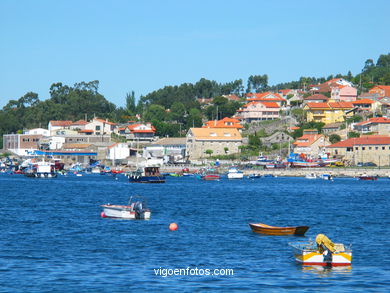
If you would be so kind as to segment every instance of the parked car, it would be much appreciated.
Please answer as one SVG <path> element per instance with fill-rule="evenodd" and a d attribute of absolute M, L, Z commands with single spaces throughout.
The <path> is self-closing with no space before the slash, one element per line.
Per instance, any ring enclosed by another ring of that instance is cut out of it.
<path fill-rule="evenodd" d="M 359 167 L 374 167 L 378 166 L 376 164 L 372 162 L 368 162 L 362 163 L 363 162 L 358 162 L 356 166 Z"/>

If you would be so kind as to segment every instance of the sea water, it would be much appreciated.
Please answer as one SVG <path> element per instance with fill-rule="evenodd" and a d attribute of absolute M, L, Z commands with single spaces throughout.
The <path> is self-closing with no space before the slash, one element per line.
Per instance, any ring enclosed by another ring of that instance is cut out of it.
<path fill-rule="evenodd" d="M 143 184 L 129 183 L 123 175 L 112 176 L 86 175 L 79 177 L 72 175 L 50 179 L 37 179 L 5 174 L 0 176 L 1 222 L 0 253 L 0 292 L 126 292 L 134 290 L 191 291 L 220 290 L 279 291 L 287 288 L 297 292 L 323 289 L 334 291 L 388 291 L 390 284 L 390 180 L 364 181 L 337 178 L 333 181 L 309 180 L 302 178 L 270 178 L 231 180 L 223 178 L 219 181 L 207 182 L 190 177 L 168 178 L 165 184 Z M 353 256 L 351 267 L 341 268 L 304 267 L 295 263 L 289 242 L 314 240 L 317 233 L 323 233 L 336 243 L 352 244 Z M 142 195 L 153 213 L 150 221 L 100 218 L 101 204 L 126 204 L 131 195 Z M 252 232 L 247 224 L 258 222 L 279 226 L 310 225 L 305 237 L 285 236 L 264 236 Z M 169 224 L 175 222 L 179 227 L 177 231 L 168 231 Z M 217 275 L 215 270 L 226 273 Z"/>

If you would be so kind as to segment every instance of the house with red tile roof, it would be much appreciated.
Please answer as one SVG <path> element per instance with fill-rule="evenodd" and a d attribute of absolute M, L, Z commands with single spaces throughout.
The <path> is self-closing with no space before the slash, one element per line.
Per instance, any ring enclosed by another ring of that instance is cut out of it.
<path fill-rule="evenodd" d="M 381 97 L 390 97 L 390 84 L 389 86 L 383 85 L 379 85 L 375 86 L 371 89 L 369 91 L 370 94 L 378 94 L 380 98 Z"/>
<path fill-rule="evenodd" d="M 58 130 L 61 130 L 70 129 L 71 126 L 73 122 L 69 120 L 50 120 L 48 124 L 48 129 L 51 135 L 55 134 Z"/>
<path fill-rule="evenodd" d="M 117 124 L 112 122 L 108 121 L 108 119 L 93 118 L 92 120 L 85 125 L 85 129 L 88 130 L 93 130 L 95 135 L 105 135 L 105 134 L 109 135 L 114 132 L 115 127 L 116 129 Z"/>
<path fill-rule="evenodd" d="M 304 132 L 304 133 L 301 137 L 297 138 L 295 142 L 293 143 L 294 149 L 294 153 L 303 154 L 304 154 L 313 158 L 317 158 L 319 154 L 323 153 L 326 146 L 331 144 L 330 143 L 330 142 L 327 137 L 326 137 L 322 134 L 314 134 L 311 132 L 308 134 Z"/>
<path fill-rule="evenodd" d="M 79 121 L 72 122 L 71 126 L 70 127 L 71 129 L 76 130 L 84 130 L 86 125 L 88 124 L 88 122 L 84 120 L 77 120 Z"/>
<path fill-rule="evenodd" d="M 353 112 L 354 106 L 351 102 L 329 102 L 325 103 L 321 102 L 316 103 L 310 102 L 303 107 L 306 113 L 307 121 L 310 122 L 312 121 L 317 122 L 322 122 L 326 124 L 334 123 L 339 122 L 345 122 L 345 117 L 349 117 L 353 116 Z"/>
<path fill-rule="evenodd" d="M 390 136 L 376 135 L 370 135 L 366 136 L 362 136 L 357 138 L 350 138 L 327 146 L 325 150 L 331 154 L 329 155 L 341 158 L 347 162 L 351 165 L 356 165 L 359 163 L 365 163 L 370 162 L 374 163 L 378 166 L 390 166 Z"/>
<path fill-rule="evenodd" d="M 284 106 L 287 104 L 287 100 L 282 97 L 281 96 L 280 94 L 276 93 L 269 92 L 265 92 L 263 93 L 248 93 L 245 95 L 247 100 L 247 101 L 252 102 L 250 101 L 265 102 L 276 102 L 279 106 L 280 107 Z"/>
<path fill-rule="evenodd" d="M 226 117 L 220 120 L 215 120 L 207 121 L 203 127 L 204 128 L 232 128 L 241 129 L 244 127 L 240 124 L 240 120 L 238 119 Z"/>
<path fill-rule="evenodd" d="M 278 103 L 273 101 L 259 101 L 255 100 L 248 103 L 242 107 L 237 111 L 236 117 L 243 121 L 249 123 L 255 121 L 270 120 L 279 119 L 280 117 L 279 110 L 280 112 L 280 107 Z"/>
<path fill-rule="evenodd" d="M 351 102 L 356 100 L 357 98 L 357 89 L 354 87 L 346 85 L 342 85 L 333 83 L 329 85 L 331 90 L 331 99 L 334 101 L 338 101 Z"/>
<path fill-rule="evenodd" d="M 353 125 L 354 130 L 355 130 L 361 133 L 370 133 L 372 132 L 379 135 L 390 135 L 390 120 L 389 118 L 381 117 L 374 117 L 364 121 L 360 122 Z"/>
<path fill-rule="evenodd" d="M 156 129 L 155 128 L 151 123 L 147 122 L 145 123 L 135 123 L 123 126 L 119 128 L 118 129 L 118 134 L 124 136 L 125 136 L 128 141 L 146 142 L 150 142 L 154 140 L 155 136 Z"/>
<path fill-rule="evenodd" d="M 352 103 L 356 109 L 357 107 L 357 112 L 375 112 L 379 109 L 380 109 L 381 104 L 377 101 L 372 100 L 367 98 L 364 99 L 360 99 L 352 102 Z"/>

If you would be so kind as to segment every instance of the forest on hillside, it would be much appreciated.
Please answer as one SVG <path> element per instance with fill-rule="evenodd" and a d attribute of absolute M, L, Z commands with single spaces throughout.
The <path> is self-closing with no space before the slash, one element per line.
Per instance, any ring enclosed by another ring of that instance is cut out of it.
<path fill-rule="evenodd" d="M 354 77 L 350 71 L 345 75 L 339 74 L 326 77 L 302 77 L 297 81 L 293 81 L 269 86 L 267 74 L 257 75 L 251 75 L 245 83 L 241 78 L 227 83 L 220 83 L 202 78 L 194 84 L 189 83 L 161 88 L 137 99 L 134 92 L 129 92 L 124 99 L 126 103 L 126 107 L 118 107 L 109 101 L 99 93 L 99 81 L 81 82 L 77 83 L 72 86 L 62 84 L 61 82 L 53 83 L 49 90 L 50 98 L 41 102 L 37 93 L 29 92 L 18 99 L 11 99 L 0 111 L 0 145 L 2 145 L 2 134 L 21 132 L 25 129 L 40 127 L 46 128 L 50 120 L 76 120 L 95 117 L 107 118 L 111 121 L 121 123 L 137 119 L 136 115 L 140 116 L 142 121 L 149 121 L 153 123 L 159 136 L 184 136 L 188 128 L 201 126 L 204 119 L 220 119 L 226 116 L 232 116 L 243 103 L 235 101 L 230 101 L 222 96 L 225 95 L 234 94 L 240 97 L 247 92 L 260 92 L 270 90 L 276 91 L 284 88 L 297 89 L 304 89 L 310 84 L 321 83 L 332 78 L 341 77 L 353 82 L 361 93 L 378 84 L 385 85 L 390 85 L 390 53 L 386 55 L 381 55 L 375 63 L 373 59 L 367 59 L 361 72 Z M 200 98 L 213 99 L 213 105 L 204 107 L 196 100 Z"/>

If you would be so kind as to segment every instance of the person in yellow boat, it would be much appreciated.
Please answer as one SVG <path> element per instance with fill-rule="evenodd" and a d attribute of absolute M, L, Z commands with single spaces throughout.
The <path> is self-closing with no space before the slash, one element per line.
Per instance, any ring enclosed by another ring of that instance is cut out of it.
<path fill-rule="evenodd" d="M 327 250 L 332 253 L 336 251 L 334 243 L 325 235 L 323 234 L 318 234 L 315 239 L 319 252 L 322 253 Z"/>

